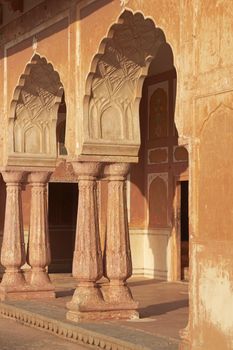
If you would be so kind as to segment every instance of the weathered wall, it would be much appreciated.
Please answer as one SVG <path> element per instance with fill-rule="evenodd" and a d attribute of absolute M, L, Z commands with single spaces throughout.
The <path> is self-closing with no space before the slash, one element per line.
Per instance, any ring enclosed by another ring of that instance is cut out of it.
<path fill-rule="evenodd" d="M 182 108 L 185 116 L 190 115 L 190 127 L 184 125 L 185 129 L 192 135 L 190 147 L 191 181 L 191 247 L 190 320 L 190 336 L 193 349 L 233 349 L 233 317 L 230 311 L 233 307 L 232 250 L 227 248 L 231 246 L 233 240 L 232 229 L 232 164 L 230 160 L 232 156 L 232 142 L 231 138 L 233 121 L 232 116 L 232 89 L 233 85 L 232 72 L 232 61 L 229 56 L 233 47 L 233 43 L 230 38 L 233 28 L 232 14 L 233 10 L 232 3 L 227 1 L 198 1 L 184 8 L 187 14 L 182 24 L 186 30 L 182 31 L 181 41 L 183 46 L 182 54 L 186 62 L 185 68 L 182 74 Z M 193 25 L 188 25 L 186 21 L 190 21 Z"/>

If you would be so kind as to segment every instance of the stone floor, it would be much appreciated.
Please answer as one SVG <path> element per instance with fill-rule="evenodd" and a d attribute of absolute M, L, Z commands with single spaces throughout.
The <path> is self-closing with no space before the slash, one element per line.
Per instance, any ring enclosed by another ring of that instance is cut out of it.
<path fill-rule="evenodd" d="M 3 350 L 84 350 L 88 348 L 67 341 L 59 338 L 59 337 L 46 333 L 41 334 L 41 331 L 24 326 L 17 322 L 9 319 L 1 318 L 0 316 L 0 349 Z"/>
<path fill-rule="evenodd" d="M 140 319 L 137 321 L 114 322 L 127 327 L 127 328 L 138 329 L 155 335 L 159 335 L 171 338 L 169 339 L 179 340 L 179 330 L 186 326 L 188 317 L 188 283 L 186 282 L 170 283 L 163 281 L 141 277 L 132 277 L 129 281 L 133 296 L 135 300 L 139 301 L 139 307 Z M 75 287 L 75 281 L 70 277 L 65 275 L 61 276 L 57 275 L 52 275 L 52 279 L 56 286 L 57 295 L 60 297 L 55 300 L 57 304 L 64 306 L 64 303 L 70 299 Z"/>
<path fill-rule="evenodd" d="M 132 321 L 120 321 L 83 323 L 77 325 L 65 319 L 65 303 L 70 300 L 75 287 L 75 281 L 70 275 L 51 275 L 52 280 L 56 287 L 56 292 L 57 298 L 53 301 L 13 302 L 7 303 L 12 307 L 16 307 L 38 315 L 44 318 L 53 318 L 54 321 L 63 322 L 70 327 L 78 326 L 80 330 L 93 332 L 108 340 L 113 338 L 113 344 L 122 341 L 125 345 L 121 348 L 134 349 L 153 349 L 157 350 L 164 349 L 178 349 L 179 337 L 179 330 L 186 326 L 188 317 L 188 283 L 170 283 L 142 277 L 131 278 L 129 282 L 134 298 L 139 301 L 139 310 L 141 319 Z"/>

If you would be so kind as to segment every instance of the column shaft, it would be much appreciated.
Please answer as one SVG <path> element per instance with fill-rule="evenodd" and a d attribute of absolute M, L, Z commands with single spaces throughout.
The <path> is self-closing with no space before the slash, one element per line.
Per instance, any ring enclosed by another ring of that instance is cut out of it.
<path fill-rule="evenodd" d="M 128 226 L 127 209 L 125 185 L 125 178 L 130 168 L 129 164 L 123 163 L 116 163 L 108 166 L 107 174 L 109 182 L 108 185 L 108 197 L 107 220 L 107 233 L 105 253 L 105 276 L 109 279 L 109 283 L 103 290 L 105 302 L 116 304 L 125 304 L 126 309 L 131 309 L 133 310 L 137 308 L 137 303 L 133 300 L 131 292 L 125 281 L 132 275 L 132 266 Z M 136 311 L 132 311 L 132 317 L 137 317 Z"/>
<path fill-rule="evenodd" d="M 51 283 L 50 279 L 46 270 L 46 267 L 51 263 L 51 257 L 49 239 L 48 224 L 47 201 L 47 185 L 51 173 L 45 172 L 32 172 L 30 175 L 29 180 L 31 184 L 31 205 L 30 218 L 29 239 L 28 254 L 29 264 L 32 269 L 31 271 L 30 284 L 33 288 L 39 291 L 42 290 L 53 290 L 54 288 Z"/>
<path fill-rule="evenodd" d="M 21 193 L 21 181 L 23 180 L 24 172 L 16 171 L 7 171 L 2 173 L 3 178 L 6 183 L 6 198 L 5 219 L 3 239 L 1 253 L 1 263 L 6 269 L 1 283 L 0 292 L 1 299 L 5 299 L 5 292 L 10 291 L 17 291 L 22 290 L 25 285 L 25 279 L 20 268 L 26 262 L 23 228 L 22 206 Z"/>
<path fill-rule="evenodd" d="M 66 305 L 70 310 L 67 314 L 67 318 L 76 321 L 82 318 L 85 318 L 85 310 L 87 316 L 87 311 L 95 310 L 101 307 L 103 300 L 100 289 L 96 285 L 96 281 L 103 276 L 103 272 L 102 255 L 100 247 L 100 242 L 98 224 L 97 202 L 96 189 L 96 177 L 100 168 L 100 163 L 89 162 L 85 163 L 78 162 L 74 162 L 73 165 L 74 170 L 79 178 L 79 195 L 77 221 L 75 248 L 73 260 L 73 276 L 77 278 L 78 284 L 71 302 Z M 84 311 L 83 315 L 80 313 Z"/>

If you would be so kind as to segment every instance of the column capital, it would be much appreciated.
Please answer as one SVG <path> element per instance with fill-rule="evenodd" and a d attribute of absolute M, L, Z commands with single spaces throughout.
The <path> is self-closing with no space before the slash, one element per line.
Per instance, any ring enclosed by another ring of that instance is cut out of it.
<path fill-rule="evenodd" d="M 8 183 L 17 184 L 23 182 L 24 182 L 27 172 L 18 170 L 16 171 L 11 170 L 9 171 L 5 170 L 7 171 L 1 171 L 1 172 L 3 179 L 6 183 L 7 185 Z"/>
<path fill-rule="evenodd" d="M 73 161 L 72 164 L 75 174 L 77 174 L 80 181 L 81 180 L 90 180 L 94 179 L 99 175 L 102 165 L 102 163 L 100 162 L 85 162 Z"/>
<path fill-rule="evenodd" d="M 45 184 L 49 181 L 50 175 L 51 177 L 52 172 L 46 171 L 34 171 L 36 172 L 31 172 L 28 177 L 28 182 L 31 183 L 40 183 Z"/>
<path fill-rule="evenodd" d="M 130 170 L 130 163 L 110 163 L 112 164 L 107 164 L 104 169 L 104 175 L 110 180 L 125 180 L 126 177 Z"/>

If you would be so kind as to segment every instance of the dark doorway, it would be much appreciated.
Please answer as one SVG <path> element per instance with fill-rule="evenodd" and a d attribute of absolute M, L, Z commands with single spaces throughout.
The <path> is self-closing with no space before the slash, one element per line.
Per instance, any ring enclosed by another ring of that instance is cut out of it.
<path fill-rule="evenodd" d="M 180 216 L 181 240 L 181 279 L 186 280 L 188 280 L 189 254 L 189 213 L 188 209 L 189 205 L 188 206 L 189 200 L 188 181 L 181 181 L 181 206 L 180 210 L 181 214 Z"/>
<path fill-rule="evenodd" d="M 51 263 L 49 267 L 49 273 L 71 273 L 75 238 L 77 212 L 78 198 L 78 183 L 49 183 L 48 209 L 49 215 L 49 228 L 51 252 Z"/>

